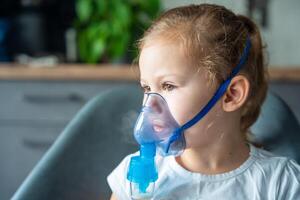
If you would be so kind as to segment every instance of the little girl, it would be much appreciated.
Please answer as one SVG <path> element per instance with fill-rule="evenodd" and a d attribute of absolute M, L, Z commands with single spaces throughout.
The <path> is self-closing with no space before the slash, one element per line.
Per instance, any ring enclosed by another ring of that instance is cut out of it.
<path fill-rule="evenodd" d="M 285 157 L 277 156 L 254 146 L 248 141 L 246 136 L 249 131 L 249 127 L 255 122 L 258 116 L 267 91 L 267 83 L 264 66 L 263 48 L 260 34 L 256 25 L 247 17 L 235 14 L 222 6 L 203 4 L 174 8 L 161 15 L 145 33 L 143 38 L 139 42 L 140 53 L 139 57 L 140 83 L 145 92 L 145 96 L 150 93 L 157 93 L 165 100 L 172 116 L 179 125 L 185 125 L 197 116 L 204 106 L 218 93 L 219 97 L 208 112 L 198 119 L 190 126 L 184 128 L 182 134 L 185 141 L 185 147 L 183 152 L 176 156 L 157 156 L 155 161 L 158 173 L 153 199 L 216 199 L 229 200 L 236 199 L 247 200 L 270 199 L 291 200 L 300 199 L 300 167 L 295 161 Z M 128 155 L 108 177 L 108 181 L 113 193 L 111 199 L 125 200 L 131 199 L 129 182 L 126 177 L 130 159 L 133 155 Z M 220 95 L 220 84 L 225 90 Z"/>

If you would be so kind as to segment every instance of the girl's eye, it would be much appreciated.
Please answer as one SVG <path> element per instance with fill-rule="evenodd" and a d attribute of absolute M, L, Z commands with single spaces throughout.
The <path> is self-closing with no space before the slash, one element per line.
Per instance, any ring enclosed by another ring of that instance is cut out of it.
<path fill-rule="evenodd" d="M 141 86 L 144 91 L 144 93 L 152 91 L 150 90 L 152 89 L 148 86 L 142 86 L 144 85 Z"/>
<path fill-rule="evenodd" d="M 170 91 L 171 91 L 177 87 L 173 85 L 168 83 L 163 83 L 162 86 L 163 90 Z"/>

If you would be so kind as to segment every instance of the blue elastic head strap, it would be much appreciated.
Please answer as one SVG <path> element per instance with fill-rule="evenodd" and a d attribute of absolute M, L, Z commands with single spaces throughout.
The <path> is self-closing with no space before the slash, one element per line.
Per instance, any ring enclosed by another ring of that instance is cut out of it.
<path fill-rule="evenodd" d="M 182 126 L 173 134 L 168 143 L 168 147 L 167 150 L 168 152 L 171 143 L 175 141 L 182 134 L 184 130 L 189 128 L 195 124 L 209 112 L 210 110 L 216 103 L 224 94 L 226 92 L 227 88 L 231 81 L 233 77 L 237 75 L 240 70 L 245 63 L 247 59 L 251 46 L 251 41 L 249 35 L 247 38 L 246 45 L 243 51 L 243 53 L 239 62 L 235 68 L 232 71 L 228 78 L 223 82 L 215 93 L 214 95 L 201 111 L 189 121 Z"/>

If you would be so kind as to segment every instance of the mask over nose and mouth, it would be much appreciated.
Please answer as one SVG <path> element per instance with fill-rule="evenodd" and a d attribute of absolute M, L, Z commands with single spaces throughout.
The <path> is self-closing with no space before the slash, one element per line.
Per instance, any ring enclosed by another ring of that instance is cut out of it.
<path fill-rule="evenodd" d="M 136 141 L 140 144 L 151 143 L 155 143 L 158 153 L 163 156 L 173 155 L 175 156 L 180 154 L 184 149 L 186 145 L 184 136 L 183 136 L 181 127 L 176 121 L 172 115 L 167 104 L 166 100 L 160 95 L 156 93 L 146 93 L 145 101 L 138 118 L 134 130 L 134 134 Z"/>

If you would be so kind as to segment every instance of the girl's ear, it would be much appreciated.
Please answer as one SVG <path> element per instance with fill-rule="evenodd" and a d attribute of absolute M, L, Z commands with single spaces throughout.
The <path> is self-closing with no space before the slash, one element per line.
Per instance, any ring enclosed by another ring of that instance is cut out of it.
<path fill-rule="evenodd" d="M 241 75 L 236 75 L 231 81 L 222 99 L 222 104 L 223 110 L 227 112 L 231 112 L 236 110 L 240 108 L 246 101 L 249 94 L 250 86 L 250 84 L 248 80 L 245 76 Z"/>

